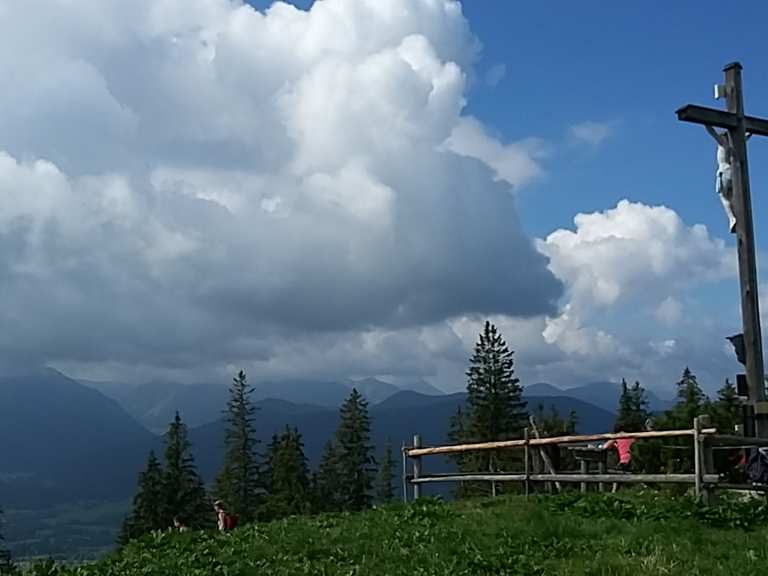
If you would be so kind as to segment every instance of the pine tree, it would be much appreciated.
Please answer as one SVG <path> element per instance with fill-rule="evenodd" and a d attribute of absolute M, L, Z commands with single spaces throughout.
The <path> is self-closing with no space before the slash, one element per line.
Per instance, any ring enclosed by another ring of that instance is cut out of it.
<path fill-rule="evenodd" d="M 236 514 L 244 521 L 249 521 L 255 518 L 261 490 L 259 479 L 259 464 L 256 452 L 257 441 L 253 422 L 256 409 L 250 398 L 253 390 L 248 384 L 245 372 L 241 370 L 233 380 L 230 390 L 230 398 L 227 405 L 227 427 L 225 439 L 225 457 L 223 467 L 216 481 L 214 491 L 217 498 L 225 502 L 230 513 Z"/>
<path fill-rule="evenodd" d="M 735 386 L 726 378 L 724 386 L 718 390 L 718 398 L 712 408 L 715 424 L 719 431 L 723 433 L 733 433 L 735 426 L 743 421 L 742 408 L 742 403 L 738 396 Z"/>
<path fill-rule="evenodd" d="M 340 491 L 341 481 L 341 477 L 339 472 L 338 451 L 334 442 L 330 439 L 325 445 L 317 471 L 312 477 L 313 509 L 317 512 L 334 512 L 341 510 L 341 495 Z"/>
<path fill-rule="evenodd" d="M 370 423 L 366 399 L 354 388 L 342 406 L 340 412 L 340 422 L 336 432 L 336 437 L 338 472 L 342 481 L 339 487 L 340 504 L 343 510 L 357 511 L 370 507 L 372 495 L 372 475 L 375 470 L 370 441 Z"/>
<path fill-rule="evenodd" d="M 294 515 L 305 514 L 311 512 L 311 497 L 309 473 L 301 435 L 296 429 L 287 428 L 274 445 L 270 460 L 270 491 L 265 504 L 265 516 L 271 519 Z"/>
<path fill-rule="evenodd" d="M 190 452 L 191 445 L 188 439 L 187 428 L 176 411 L 175 419 L 170 425 L 165 437 L 165 449 L 164 468 L 161 485 L 164 503 L 163 514 L 163 526 L 170 526 L 174 516 L 179 516 L 191 527 L 204 527 L 209 525 L 212 518 L 210 507 L 203 483 L 196 470 L 193 457 Z"/>
<path fill-rule="evenodd" d="M 387 436 L 385 443 L 377 475 L 376 486 L 376 500 L 380 503 L 391 503 L 394 499 L 393 480 L 395 476 L 394 470 L 395 466 L 392 450 L 391 439 Z"/>
<path fill-rule="evenodd" d="M 626 380 L 622 379 L 617 418 L 615 424 L 615 431 L 632 432 L 639 432 L 645 429 L 645 423 L 649 417 L 647 396 L 644 389 L 637 380 L 632 387 L 629 387 Z"/>
<path fill-rule="evenodd" d="M 520 437 L 527 423 L 526 403 L 522 398 L 522 389 L 518 379 L 514 377 L 513 354 L 508 348 L 502 336 L 494 325 L 487 321 L 475 347 L 468 372 L 467 399 L 469 417 L 466 428 L 468 441 L 487 442 L 511 439 Z M 473 471 L 497 471 L 506 457 L 491 451 L 482 451 L 470 460 Z M 506 458 L 512 455 L 507 451 Z"/>
<path fill-rule="evenodd" d="M 133 509 L 129 516 L 125 519 L 118 537 L 118 544 L 123 545 L 132 539 L 139 537 L 152 531 L 166 528 L 169 524 L 165 523 L 165 510 L 164 495 L 162 489 L 162 469 L 154 451 L 150 451 L 145 469 L 139 475 L 137 483 L 137 491 L 133 501 Z"/>

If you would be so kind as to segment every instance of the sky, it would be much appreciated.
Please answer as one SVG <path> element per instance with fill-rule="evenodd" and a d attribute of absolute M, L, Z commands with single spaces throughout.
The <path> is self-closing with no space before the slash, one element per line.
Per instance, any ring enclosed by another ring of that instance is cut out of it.
<path fill-rule="evenodd" d="M 378 377 L 398 384 L 422 378 L 449 392 L 463 388 L 468 357 L 486 318 L 498 325 L 514 353 L 522 384 L 544 381 L 564 387 L 595 381 L 637 380 L 660 393 L 668 392 L 688 365 L 710 392 L 740 371 L 724 337 L 741 331 L 735 246 L 714 188 L 715 146 L 702 127 L 677 122 L 674 111 L 687 102 L 719 107 L 711 92 L 729 61 L 742 61 L 748 114 L 768 116 L 768 74 L 759 27 L 768 11 L 760 2 L 743 5 L 740 35 L 723 42 L 721 3 L 689 0 L 675 3 L 537 3 L 437 0 L 323 0 L 293 4 L 234 0 L 0 0 L 0 73 L 14 87 L 0 96 L 0 372 L 47 365 L 79 378 L 133 382 L 157 379 L 225 383 L 243 367 L 253 380 Z M 749 146 L 755 225 L 761 266 L 767 261 L 768 142 L 754 137 Z M 766 274 L 762 269 L 762 314 L 768 309 Z"/>

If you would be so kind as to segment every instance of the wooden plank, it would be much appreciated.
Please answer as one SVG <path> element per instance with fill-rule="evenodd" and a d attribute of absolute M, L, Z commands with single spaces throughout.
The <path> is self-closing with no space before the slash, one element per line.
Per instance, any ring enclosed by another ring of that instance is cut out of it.
<path fill-rule="evenodd" d="M 457 482 L 480 481 L 487 481 L 504 482 L 508 481 L 521 482 L 525 482 L 525 474 L 483 474 L 479 473 L 477 474 L 431 475 L 412 479 L 411 482 L 415 484 L 442 482 Z"/>
<path fill-rule="evenodd" d="M 550 482 L 554 481 L 566 483 L 661 483 L 694 484 L 696 474 L 575 474 L 558 473 L 554 475 L 548 474 L 533 474 L 529 476 L 530 481 L 543 482 Z M 479 474 L 445 474 L 425 476 L 414 478 L 410 481 L 417 484 L 443 482 L 489 481 L 504 482 L 525 482 L 526 474 Z M 703 474 L 702 479 L 705 484 L 718 484 L 719 476 L 715 474 Z"/>
<path fill-rule="evenodd" d="M 768 439 L 764 438 L 758 438 L 733 435 L 724 435 L 718 434 L 712 436 L 710 440 L 714 445 L 722 447 L 740 448 L 745 447 L 768 447 Z"/>
<path fill-rule="evenodd" d="M 692 436 L 694 430 L 669 430 L 667 431 L 654 431 L 634 433 L 609 433 L 585 435 L 577 435 L 553 437 L 529 440 L 530 447 L 558 444 L 569 444 L 627 438 L 642 439 L 662 438 Z M 414 447 L 407 450 L 408 455 L 412 457 L 465 452 L 477 450 L 488 450 L 521 447 L 525 446 L 525 440 L 509 440 L 503 441 L 454 445 L 418 448 Z M 700 434 L 716 434 L 716 428 L 703 429 Z"/>

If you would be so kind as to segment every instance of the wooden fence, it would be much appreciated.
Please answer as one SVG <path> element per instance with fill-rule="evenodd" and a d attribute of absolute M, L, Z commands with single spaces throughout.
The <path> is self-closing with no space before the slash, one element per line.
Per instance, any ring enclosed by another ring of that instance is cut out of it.
<path fill-rule="evenodd" d="M 768 447 L 768 439 L 719 434 L 715 428 L 709 427 L 710 421 L 706 415 L 695 419 L 691 429 L 681 430 L 650 431 L 635 433 L 613 433 L 534 438 L 530 438 L 527 428 L 523 439 L 492 442 L 427 447 L 422 446 L 420 435 L 413 435 L 413 446 L 402 446 L 403 498 L 408 501 L 408 486 L 412 488 L 413 499 L 421 497 L 421 485 L 436 483 L 490 482 L 494 496 L 496 483 L 507 482 L 522 483 L 526 494 L 530 491 L 531 484 L 544 482 L 557 485 L 559 490 L 560 483 L 579 483 L 584 493 L 589 483 L 597 483 L 601 490 L 606 483 L 691 484 L 694 488 L 696 496 L 706 501 L 713 497 L 716 487 L 739 490 L 756 490 L 755 486 L 748 484 L 730 484 L 722 481 L 721 477 L 715 472 L 713 450 L 717 448 L 727 448 Z M 631 438 L 639 441 L 654 439 L 692 437 L 694 472 L 689 474 L 674 474 L 610 473 L 602 465 L 597 474 L 589 473 L 583 461 L 579 473 L 558 471 L 554 469 L 543 450 L 544 446 L 583 445 L 588 443 Z M 519 473 L 492 472 L 486 473 L 426 473 L 422 459 L 429 456 L 457 454 L 478 451 L 523 449 L 523 471 Z M 548 469 L 547 473 L 535 473 L 530 469 L 534 450 L 539 450 Z M 412 464 L 411 475 L 407 471 L 409 458 Z"/>

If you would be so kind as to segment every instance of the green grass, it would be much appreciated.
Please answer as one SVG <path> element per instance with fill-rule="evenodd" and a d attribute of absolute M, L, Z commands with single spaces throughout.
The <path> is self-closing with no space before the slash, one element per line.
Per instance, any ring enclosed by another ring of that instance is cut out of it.
<path fill-rule="evenodd" d="M 228 534 L 204 533 L 158 534 L 131 544 L 123 552 L 91 565 L 59 572 L 42 570 L 36 574 L 153 576 L 270 575 L 480 575 L 669 575 L 763 575 L 768 567 L 768 511 L 756 504 L 727 503 L 718 508 L 704 509 L 687 501 L 626 493 L 619 498 L 596 495 L 586 499 L 569 497 L 545 499 L 514 497 L 450 504 L 426 500 L 414 505 L 389 507 L 360 514 L 288 519 L 268 524 L 247 526 Z M 739 522 L 740 513 L 752 510 L 747 521 Z"/>

